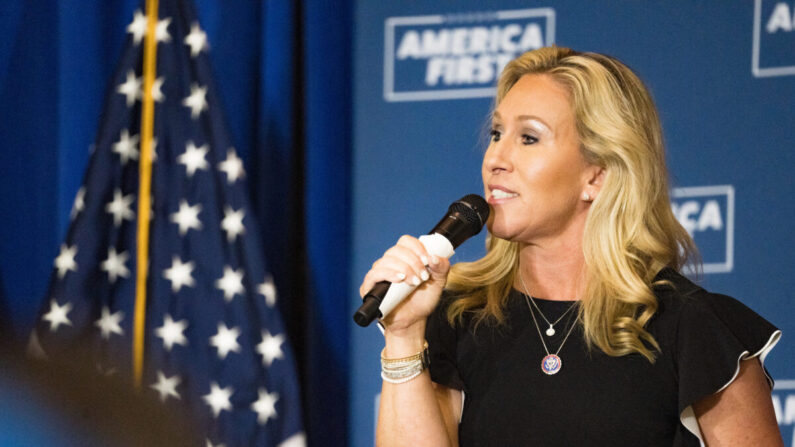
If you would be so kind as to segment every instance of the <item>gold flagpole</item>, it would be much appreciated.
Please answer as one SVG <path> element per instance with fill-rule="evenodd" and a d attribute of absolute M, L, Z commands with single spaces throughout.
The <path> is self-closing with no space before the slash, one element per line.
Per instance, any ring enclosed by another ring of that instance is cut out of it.
<path fill-rule="evenodd" d="M 156 58 L 157 44 L 155 32 L 158 19 L 158 0 L 146 0 L 147 29 L 144 42 L 143 84 L 140 150 L 137 237 L 136 292 L 134 315 L 133 348 L 133 374 L 135 386 L 140 388 L 143 374 L 145 317 L 147 293 L 147 273 L 149 261 L 149 238 L 151 199 L 151 168 L 154 115 L 154 103 L 151 92 L 156 74 Z"/>

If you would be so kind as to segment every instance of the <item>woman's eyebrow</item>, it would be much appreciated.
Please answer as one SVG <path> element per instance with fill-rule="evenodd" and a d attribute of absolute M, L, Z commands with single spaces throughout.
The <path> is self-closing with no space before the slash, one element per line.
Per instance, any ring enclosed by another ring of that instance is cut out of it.
<path fill-rule="evenodd" d="M 517 117 L 518 122 L 519 121 L 535 121 L 539 123 L 548 129 L 552 128 L 542 119 L 534 115 L 521 115 Z"/>

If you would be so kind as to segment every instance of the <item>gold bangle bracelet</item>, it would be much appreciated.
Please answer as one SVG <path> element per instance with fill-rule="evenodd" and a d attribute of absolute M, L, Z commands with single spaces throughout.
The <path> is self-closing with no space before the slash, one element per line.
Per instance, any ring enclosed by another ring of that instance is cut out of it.
<path fill-rule="evenodd" d="M 388 364 L 386 365 L 414 362 L 420 360 L 427 356 L 427 352 L 429 347 L 427 340 L 426 342 L 425 340 L 423 348 L 420 352 L 406 357 L 401 358 L 389 359 L 385 358 L 385 347 L 381 353 L 381 360 L 382 364 Z"/>

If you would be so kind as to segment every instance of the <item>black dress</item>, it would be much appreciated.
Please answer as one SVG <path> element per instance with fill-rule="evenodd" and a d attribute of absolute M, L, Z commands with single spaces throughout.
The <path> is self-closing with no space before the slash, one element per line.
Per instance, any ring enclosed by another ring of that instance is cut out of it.
<path fill-rule="evenodd" d="M 498 326 L 481 324 L 473 334 L 471 320 L 451 328 L 444 314 L 451 298 L 446 296 L 429 319 L 426 335 L 431 355 L 430 373 L 433 382 L 464 391 L 463 415 L 459 427 L 459 446 L 698 446 L 697 428 L 690 406 L 700 399 L 722 389 L 735 378 L 740 358 L 759 356 L 763 359 L 779 338 L 780 332 L 767 321 L 733 298 L 707 292 L 672 270 L 666 268 L 657 277 L 672 281 L 676 288 L 660 287 L 655 289 L 660 308 L 646 328 L 662 347 L 655 364 L 638 354 L 616 357 L 607 356 L 595 347 L 589 352 L 578 324 L 561 349 L 562 368 L 555 376 L 542 373 L 541 361 L 546 355 L 523 294 L 513 289 L 509 299 L 505 324 Z M 548 326 L 539 319 L 541 332 L 550 351 L 556 352 L 574 321 L 572 312 L 555 325 L 556 334 L 550 337 L 543 333 Z M 564 313 L 573 302 L 536 300 L 544 315 L 552 322 Z"/>

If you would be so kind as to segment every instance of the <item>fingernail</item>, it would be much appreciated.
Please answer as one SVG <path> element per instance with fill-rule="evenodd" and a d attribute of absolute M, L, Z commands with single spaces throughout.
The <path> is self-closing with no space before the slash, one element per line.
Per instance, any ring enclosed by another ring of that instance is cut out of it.
<path fill-rule="evenodd" d="M 411 281 L 414 286 L 419 286 L 421 283 L 421 279 L 415 276 L 414 276 Z"/>
<path fill-rule="evenodd" d="M 403 280 L 407 277 L 406 276 L 404 273 L 400 272 L 395 276 L 401 281 Z"/>
<path fill-rule="evenodd" d="M 437 265 L 439 262 L 439 258 L 436 256 L 432 256 L 431 261 L 431 262 L 433 265 Z"/>
<path fill-rule="evenodd" d="M 423 270 L 421 273 L 421 277 L 423 281 L 425 281 L 429 279 L 429 273 L 427 271 Z"/>
<path fill-rule="evenodd" d="M 427 266 L 429 263 L 427 256 L 423 255 L 420 256 L 422 257 L 420 257 L 423 264 L 423 265 Z"/>

